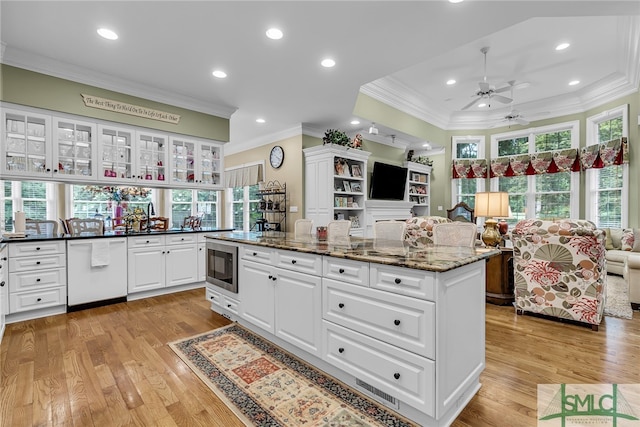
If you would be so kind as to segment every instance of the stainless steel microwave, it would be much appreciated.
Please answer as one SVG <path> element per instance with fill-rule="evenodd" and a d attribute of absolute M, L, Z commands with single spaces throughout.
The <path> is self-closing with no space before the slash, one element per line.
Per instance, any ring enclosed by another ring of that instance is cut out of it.
<path fill-rule="evenodd" d="M 238 276 L 237 267 L 238 247 L 217 242 L 212 241 L 208 239 L 206 245 L 207 254 L 206 259 L 206 281 L 211 284 L 227 290 L 234 293 L 238 293 Z"/>

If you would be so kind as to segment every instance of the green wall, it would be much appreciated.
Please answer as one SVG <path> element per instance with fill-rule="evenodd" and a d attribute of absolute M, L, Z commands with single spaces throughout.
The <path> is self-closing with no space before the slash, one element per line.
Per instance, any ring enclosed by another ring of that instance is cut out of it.
<path fill-rule="evenodd" d="M 6 65 L 0 63 L 0 101 L 99 119 L 143 127 L 169 132 L 211 139 L 223 142 L 229 142 L 229 119 L 219 117 L 144 99 L 30 71 Z M 181 115 L 180 123 L 174 124 L 85 106 L 81 94 L 87 94 L 121 102 Z"/>

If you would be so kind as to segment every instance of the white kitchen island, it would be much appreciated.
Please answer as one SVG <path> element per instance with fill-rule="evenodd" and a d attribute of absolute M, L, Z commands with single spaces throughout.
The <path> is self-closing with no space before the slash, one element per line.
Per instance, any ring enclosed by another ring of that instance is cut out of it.
<path fill-rule="evenodd" d="M 494 249 L 433 246 L 421 248 L 400 247 L 371 239 L 354 238 L 335 244 L 310 240 L 295 240 L 291 235 L 229 232 L 210 236 L 222 242 L 230 242 L 240 245 L 238 267 L 238 294 L 233 294 L 208 284 L 207 295 L 212 302 L 212 309 L 240 323 L 423 426 L 445 426 L 451 424 L 480 387 L 479 377 L 485 366 L 485 260 L 500 253 Z M 234 305 L 219 304 L 224 299 L 234 300 Z"/>

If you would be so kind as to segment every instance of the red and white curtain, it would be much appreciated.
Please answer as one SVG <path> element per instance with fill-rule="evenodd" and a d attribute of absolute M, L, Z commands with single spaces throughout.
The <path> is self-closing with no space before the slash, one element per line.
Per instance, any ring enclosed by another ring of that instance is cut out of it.
<path fill-rule="evenodd" d="M 563 172 L 577 172 L 591 168 L 600 168 L 608 166 L 629 163 L 629 159 L 627 137 L 579 149 L 568 149 L 529 154 L 499 157 L 491 160 L 489 169 L 484 159 L 462 160 L 453 160 L 452 178 L 486 178 L 488 168 L 490 177 L 508 177 L 528 175 L 536 175 Z"/>

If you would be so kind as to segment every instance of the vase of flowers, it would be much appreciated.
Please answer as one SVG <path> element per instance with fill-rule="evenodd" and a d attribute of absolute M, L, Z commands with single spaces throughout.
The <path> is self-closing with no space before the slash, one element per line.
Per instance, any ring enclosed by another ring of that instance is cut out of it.
<path fill-rule="evenodd" d="M 112 212 L 113 226 L 124 225 L 124 217 L 127 210 L 128 204 L 132 197 L 147 197 L 149 193 L 147 189 L 140 187 L 127 187 L 105 186 L 85 186 L 85 190 L 89 191 L 95 195 L 102 195 L 107 196 L 108 200 L 107 207 Z"/>

